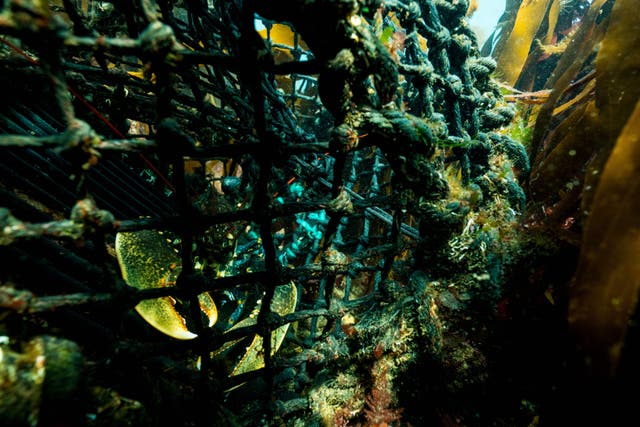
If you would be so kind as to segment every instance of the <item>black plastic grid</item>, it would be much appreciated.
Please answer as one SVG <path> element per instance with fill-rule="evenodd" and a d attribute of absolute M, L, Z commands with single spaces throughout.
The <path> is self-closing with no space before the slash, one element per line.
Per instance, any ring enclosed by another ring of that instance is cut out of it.
<path fill-rule="evenodd" d="M 96 287 L 78 286 L 78 293 L 32 298 L 28 310 L 34 312 L 96 303 L 131 307 L 141 300 L 169 295 L 189 300 L 198 338 L 188 343 L 169 343 L 145 347 L 128 341 L 117 343 L 116 352 L 162 354 L 172 348 L 192 350 L 201 357 L 199 400 L 208 401 L 246 378 L 264 378 L 270 396 L 274 377 L 280 369 L 320 357 L 311 350 L 319 336 L 342 333 L 336 323 L 348 305 L 372 304 L 381 283 L 391 277 L 402 278 L 413 257 L 398 256 L 408 249 L 415 250 L 421 236 L 414 224 L 420 222 L 420 209 L 405 194 L 416 194 L 423 181 L 417 174 L 435 174 L 445 163 L 459 161 L 464 178 L 472 175 L 466 148 L 479 134 L 511 120 L 510 111 L 492 109 L 491 98 L 482 98 L 480 91 L 493 91 L 487 76 L 492 70 L 491 60 L 468 60 L 474 48 L 469 30 L 458 24 L 443 25 L 442 19 L 458 22 L 464 14 L 465 2 L 385 2 L 384 24 L 406 33 L 405 49 L 397 64 L 379 48 L 360 54 L 383 65 L 383 74 L 395 69 L 404 75 L 403 96 L 397 93 L 395 81 L 359 82 L 385 99 L 390 90 L 398 107 L 406 103 L 408 110 L 433 124 L 422 147 L 410 144 L 403 148 L 394 145 L 422 131 L 412 118 L 399 112 L 385 115 L 367 100 L 361 126 L 345 123 L 358 106 L 336 110 L 334 102 L 325 110 L 316 89 L 321 72 L 333 80 L 344 79 L 326 63 L 331 57 L 321 48 L 320 59 L 300 47 L 296 32 L 293 45 L 264 45 L 254 30 L 257 18 L 267 29 L 267 42 L 272 24 L 296 20 L 304 27 L 308 19 L 288 19 L 304 7 L 301 2 L 113 2 L 116 9 L 83 13 L 81 3 L 63 1 L 63 17 L 73 23 L 73 33 L 38 2 L 5 1 L 6 21 L 1 22 L 5 62 L 50 80 L 52 99 L 57 103 L 43 111 L 40 103 L 26 103 L 26 110 L 19 98 L 8 103 L 0 144 L 9 156 L 19 152 L 42 157 L 50 166 L 62 153 L 67 171 L 59 176 L 68 182 L 69 169 L 73 177 L 64 194 L 49 193 L 61 186 L 55 180 L 40 181 L 30 189 L 51 211 L 71 215 L 71 220 L 25 223 L 5 213 L 3 222 L 12 228 L 3 234 L 3 245 L 39 237 L 88 240 L 99 249 L 115 233 L 145 229 L 171 230 L 179 236 L 182 272 L 175 287 L 137 291 L 127 287 L 113 273 L 113 260 L 104 254 L 90 270 L 108 271 L 102 284 Z M 205 244 L 198 238 L 207 228 L 250 223 L 259 235 L 260 271 L 236 272 L 226 277 L 199 274 L 195 269 L 193 249 Z M 252 284 L 264 292 L 256 324 L 224 334 L 205 326 L 197 309 L 197 295 L 205 291 L 220 292 Z M 264 368 L 211 385 L 215 375 L 211 350 L 239 337 L 259 334 L 264 338 Z M 241 207 L 196 206 L 190 185 L 195 178 L 184 168 L 216 158 L 242 168 L 241 177 L 228 175 L 220 179 Z M 271 331 L 285 323 L 312 319 L 305 344 L 309 351 L 288 359 L 271 358 Z M 297 311 L 281 318 L 269 310 L 276 286 L 293 280 L 300 291 Z M 449 158 L 439 157 L 425 171 L 406 164 L 406 155 L 423 154 L 425 160 L 433 156 L 437 141 L 455 147 Z M 9 184 L 10 170 L 17 181 L 30 173 L 18 166 L 31 160 L 23 154 L 4 157 L 5 188 L 28 186 L 27 182 Z M 327 10 L 352 10 L 334 21 L 370 14 L 379 4 L 327 1 Z M 369 293 L 355 297 L 350 295 L 350 281 L 370 277 Z M 434 177 L 425 198 L 436 200 L 446 194 L 446 183 Z M 149 124 L 151 131 L 142 137 L 127 134 L 127 119 Z M 272 49 L 289 50 L 293 61 L 273 63 Z M 346 278 L 342 302 L 332 298 L 338 276 Z M 290 75 L 291 90 L 279 90 L 273 76 Z M 364 100 L 352 80 L 352 103 Z M 127 155 L 113 160 L 106 153 L 123 152 Z M 293 193 L 292 183 L 299 183 L 303 195 Z M 451 38 L 453 28 L 468 38 Z M 58 124 L 56 128 L 39 125 L 38 121 Z M 420 39 L 429 43 L 428 53 L 420 46 Z M 137 196 L 123 198 L 133 186 Z M 146 182 L 140 171 L 153 171 Z M 71 200 L 80 200 L 71 213 Z M 132 75 L 143 70 L 145 78 Z"/>

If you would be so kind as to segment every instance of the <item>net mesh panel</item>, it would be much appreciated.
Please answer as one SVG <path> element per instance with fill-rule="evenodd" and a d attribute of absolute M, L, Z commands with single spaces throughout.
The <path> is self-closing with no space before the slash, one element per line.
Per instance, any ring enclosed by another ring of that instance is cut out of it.
<path fill-rule="evenodd" d="M 5 103 L 0 111 L 3 224 L 3 293 L 24 304 L 3 332 L 19 340 L 38 333 L 57 334 L 77 341 L 95 366 L 91 379 L 144 402 L 153 416 L 185 423 L 211 419 L 211 413 L 220 413 L 218 421 L 244 411 L 285 415 L 309 408 L 302 389 L 284 391 L 277 385 L 292 366 L 298 375 L 314 376 L 307 364 L 348 356 L 319 344 L 343 339 L 350 331 L 339 320 L 350 307 L 370 307 L 393 296 L 385 282 L 406 283 L 415 266 L 436 253 L 433 242 L 447 239 L 429 231 L 430 210 L 422 203 L 446 197 L 445 164 L 456 164 L 465 183 L 482 174 L 475 167 L 487 146 L 504 144 L 500 135 L 485 133 L 510 121 L 513 113 L 495 105 L 500 93 L 488 77 L 495 64 L 477 55 L 474 36 L 463 21 L 467 2 L 426 1 L 377 3 L 338 1 L 317 2 L 163 1 L 60 1 L 46 2 L 5 0 L 0 25 L 0 52 Z M 162 231 L 176 252 L 182 269 L 175 286 L 138 290 L 125 285 L 114 256 L 114 234 L 143 230 Z M 180 300 L 189 329 L 199 335 L 194 341 L 175 341 L 153 330 L 130 310 L 141 300 L 170 296 Z M 229 377 L 248 344 L 221 356 L 214 353 L 226 343 L 263 336 L 261 368 Z M 278 286 L 293 282 L 297 289 L 296 311 L 279 317 L 269 310 Z M 198 309 L 198 295 L 208 291 L 218 305 L 220 319 L 210 328 Z M 295 321 L 278 353 L 271 351 L 274 330 Z M 228 330 L 253 311 L 254 325 Z M 249 381 L 247 396 L 229 389 Z M 162 393 L 165 405 L 147 403 Z"/>

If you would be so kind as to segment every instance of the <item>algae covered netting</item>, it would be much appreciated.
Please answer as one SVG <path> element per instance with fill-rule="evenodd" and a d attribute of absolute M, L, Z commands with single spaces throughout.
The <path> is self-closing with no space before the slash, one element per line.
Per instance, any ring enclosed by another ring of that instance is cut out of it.
<path fill-rule="evenodd" d="M 0 11 L 0 66 L 5 100 L 0 110 L 2 255 L 2 351 L 13 356 L 1 361 L 23 371 L 18 382 L 5 383 L 0 403 L 7 420 L 20 425 L 75 423 L 96 426 L 129 423 L 140 425 L 257 425 L 358 425 L 421 424 L 434 417 L 476 417 L 483 409 L 481 398 L 470 404 L 459 398 L 487 386 L 488 367 L 480 337 L 470 337 L 495 319 L 507 267 L 514 262 L 518 241 L 514 224 L 526 201 L 519 183 L 530 171 L 525 147 L 502 131 L 516 115 L 491 77 L 497 62 L 480 55 L 474 34 L 467 24 L 468 1 L 283 0 L 270 2 L 234 1 L 51 1 L 7 0 Z M 39 362 L 64 345 L 69 363 L 56 359 L 42 382 Z M 62 382 L 81 373 L 85 379 L 59 395 L 48 381 Z M 412 396 L 423 393 L 440 395 L 427 408 L 416 404 Z M 9 396 L 26 392 L 29 407 L 12 405 Z M 46 336 L 58 337 L 34 351 L 28 343 Z M 427 364 L 442 374 L 427 378 L 419 364 Z"/>

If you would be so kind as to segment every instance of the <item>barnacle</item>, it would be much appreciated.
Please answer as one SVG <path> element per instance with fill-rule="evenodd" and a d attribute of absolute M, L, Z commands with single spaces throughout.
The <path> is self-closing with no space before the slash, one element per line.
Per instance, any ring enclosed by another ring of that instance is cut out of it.
<path fill-rule="evenodd" d="M 123 277 L 129 286 L 139 289 L 146 289 L 173 286 L 181 269 L 179 258 L 159 232 L 148 230 L 117 233 L 115 243 L 116 253 Z M 171 295 L 154 299 L 144 300 L 135 305 L 135 310 L 151 325 L 160 331 L 176 339 L 194 339 L 197 335 L 188 329 L 185 318 L 180 313 L 177 308 L 179 301 Z M 217 308 L 211 297 L 207 292 L 198 296 L 201 310 L 209 320 L 209 327 L 216 323 L 217 317 Z"/>

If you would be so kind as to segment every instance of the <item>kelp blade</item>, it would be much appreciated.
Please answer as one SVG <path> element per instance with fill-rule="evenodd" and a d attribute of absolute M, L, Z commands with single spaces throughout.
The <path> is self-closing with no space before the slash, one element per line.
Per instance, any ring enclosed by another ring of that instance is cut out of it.
<path fill-rule="evenodd" d="M 529 0 L 522 2 L 519 8 L 514 26 L 499 56 L 499 64 L 497 72 L 505 82 L 511 85 L 515 84 L 526 61 L 530 50 L 531 45 L 553 0 Z"/>
<path fill-rule="evenodd" d="M 640 263 L 637 258 L 640 253 L 640 144 L 640 105 L 639 101 L 607 162 L 594 199 L 592 213 L 587 221 L 581 255 L 572 290 L 569 309 L 569 322 L 578 342 L 587 369 L 598 377 L 610 377 L 616 372 L 630 317 L 636 308 L 640 283 Z"/>

